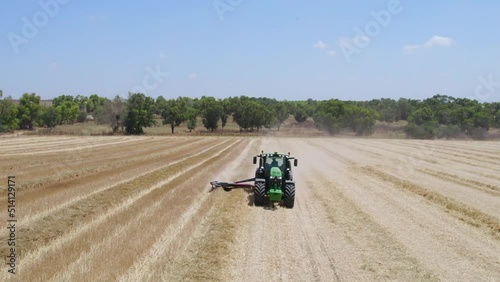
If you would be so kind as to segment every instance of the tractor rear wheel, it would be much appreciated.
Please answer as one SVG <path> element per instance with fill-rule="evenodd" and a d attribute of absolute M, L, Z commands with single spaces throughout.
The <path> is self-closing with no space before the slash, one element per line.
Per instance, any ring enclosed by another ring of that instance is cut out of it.
<path fill-rule="evenodd" d="M 290 208 L 290 209 L 294 207 L 295 193 L 295 184 L 286 184 L 285 187 L 283 198 L 284 204 L 286 208 Z"/>
<path fill-rule="evenodd" d="M 264 204 L 265 196 L 265 182 L 255 182 L 254 191 L 253 189 L 254 199 L 254 205 L 259 206 L 263 205 Z"/>

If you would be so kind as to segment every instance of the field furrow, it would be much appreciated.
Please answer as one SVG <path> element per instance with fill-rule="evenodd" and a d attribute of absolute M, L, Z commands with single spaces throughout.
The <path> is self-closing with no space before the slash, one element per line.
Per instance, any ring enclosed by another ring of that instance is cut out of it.
<path fill-rule="evenodd" d="M 212 154 L 225 151 L 235 145 L 238 140 L 220 143 L 192 156 L 173 162 L 164 169 L 155 171 L 87 198 L 48 216 L 30 225 L 31 229 L 21 235 L 26 241 L 23 249 L 29 253 L 25 255 L 25 263 L 35 269 L 44 267 L 44 263 L 48 258 L 52 263 L 51 271 L 56 271 L 58 264 L 62 268 L 75 257 L 79 256 L 79 252 L 68 252 L 64 257 L 60 257 L 59 252 L 61 248 L 78 251 L 84 249 L 95 240 L 102 237 L 104 230 L 113 230 L 113 224 L 119 222 L 117 218 L 123 217 L 129 218 L 140 210 L 156 200 L 158 196 L 176 188 L 167 185 L 173 180 L 182 178 L 182 174 L 200 167 L 200 161 L 209 159 Z M 39 232 L 45 226 L 51 226 L 43 235 Z M 30 239 L 35 237 L 41 242 L 35 243 Z M 47 276 L 51 274 L 46 272 Z"/>
<path fill-rule="evenodd" d="M 410 140 L 346 138 L 316 138 L 156 136 L 54 137 L 19 136 L 0 139 L 0 177 L 6 184 L 8 175 L 16 175 L 16 224 L 15 233 L 16 275 L 8 274 L 6 262 L 0 273 L 0 281 L 340 281 L 497 281 L 500 276 L 500 152 L 500 142 Z M 210 180 L 233 181 L 254 177 L 256 167 L 251 158 L 262 151 L 269 152 L 288 152 L 299 160 L 298 167 L 292 167 L 295 187 L 295 208 L 288 209 L 276 203 L 255 207 L 252 187 L 225 191 L 221 188 L 210 189 Z M 1 228 L 0 256 L 6 258 L 12 251 L 6 239 L 13 236 L 12 230 Z M 6 203 L 9 197 L 5 184 L 0 186 L 0 201 Z M 0 221 L 6 222 L 10 215 L 4 210 L 0 215 Z"/>

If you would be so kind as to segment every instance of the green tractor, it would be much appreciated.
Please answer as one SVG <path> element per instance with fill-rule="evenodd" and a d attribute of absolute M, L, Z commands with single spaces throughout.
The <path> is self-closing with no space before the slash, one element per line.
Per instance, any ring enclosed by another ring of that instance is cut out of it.
<path fill-rule="evenodd" d="M 298 166 L 298 160 L 288 154 L 281 154 L 276 152 L 272 153 L 262 153 L 253 157 L 253 163 L 258 165 L 255 174 L 255 182 L 253 190 L 254 200 L 254 205 L 259 206 L 264 205 L 266 201 L 266 197 L 270 202 L 279 202 L 283 201 L 283 205 L 287 208 L 293 208 L 295 199 L 295 183 L 293 179 L 291 160 L 294 159 L 293 165 Z"/>
<path fill-rule="evenodd" d="M 295 200 L 295 183 L 293 179 L 291 159 L 296 167 L 298 164 L 298 160 L 288 154 L 274 153 L 262 153 L 253 157 L 253 163 L 258 165 L 254 178 L 247 179 L 234 182 L 229 182 L 211 181 L 212 188 L 211 191 L 217 187 L 222 187 L 225 191 L 230 191 L 235 188 L 246 188 L 253 187 L 254 205 L 259 206 L 263 205 L 268 201 L 272 203 L 278 202 L 282 202 L 286 208 L 293 208 Z M 247 183 L 254 180 L 254 185 Z"/>

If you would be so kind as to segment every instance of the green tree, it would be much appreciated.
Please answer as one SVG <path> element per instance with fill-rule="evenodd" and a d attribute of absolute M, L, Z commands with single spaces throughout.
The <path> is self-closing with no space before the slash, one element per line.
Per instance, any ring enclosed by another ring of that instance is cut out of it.
<path fill-rule="evenodd" d="M 251 131 L 255 129 L 259 130 L 263 127 L 270 127 L 273 117 L 273 113 L 270 108 L 266 107 L 266 103 L 271 105 L 273 103 L 271 99 L 253 99 L 246 96 L 239 96 L 241 97 L 228 98 L 230 105 L 230 109 L 233 114 L 233 119 L 239 126 L 241 131 Z"/>
<path fill-rule="evenodd" d="M 40 96 L 38 96 L 34 93 L 28 94 L 30 93 L 24 93 L 22 97 L 21 97 L 19 101 L 18 112 L 18 116 L 21 128 L 25 128 L 32 129 L 35 121 L 38 117 L 40 109 Z"/>
<path fill-rule="evenodd" d="M 221 124 L 222 129 L 223 131 L 225 126 L 226 126 L 228 118 L 231 113 L 229 101 L 228 99 L 222 99 L 224 100 L 220 100 L 221 106 L 222 109 L 220 114 Z"/>
<path fill-rule="evenodd" d="M 88 99 L 87 97 L 81 95 L 77 95 L 74 99 L 74 103 L 75 102 L 78 104 L 79 108 L 80 111 L 82 112 L 86 111 L 86 106 Z"/>
<path fill-rule="evenodd" d="M 435 137 L 438 129 L 438 123 L 435 121 L 428 121 L 419 125 L 415 123 L 411 122 L 406 125 L 404 129 L 405 133 L 413 138 L 422 139 L 430 139 Z"/>
<path fill-rule="evenodd" d="M 307 114 L 306 109 L 305 111 L 304 106 L 297 106 L 295 110 L 294 115 L 295 120 L 299 123 L 302 123 L 306 121 L 308 117 Z"/>
<path fill-rule="evenodd" d="M 103 97 L 99 97 L 97 94 L 93 94 L 89 96 L 89 97 L 86 104 L 86 108 L 87 112 L 92 112 L 92 113 L 98 109 L 99 107 L 103 105 L 106 100 L 107 99 Z"/>
<path fill-rule="evenodd" d="M 388 98 L 383 98 L 381 99 L 374 99 L 368 102 L 367 104 L 368 108 L 370 108 L 378 112 L 380 121 L 391 122 L 398 121 L 400 117 L 399 110 L 398 102 L 392 99 Z"/>
<path fill-rule="evenodd" d="M 55 107 L 51 105 L 52 106 L 42 107 L 41 114 L 41 119 L 43 123 L 43 125 L 48 127 L 50 129 L 54 128 L 57 124 L 57 122 L 59 118 L 60 113 L 58 111 Z"/>
<path fill-rule="evenodd" d="M 322 101 L 318 103 L 316 111 L 313 117 L 313 119 L 318 129 L 327 131 L 331 134 L 337 133 L 341 130 L 342 126 L 342 118 L 345 112 L 345 108 L 346 106 L 344 102 L 335 99 L 331 99 L 327 101 Z"/>
<path fill-rule="evenodd" d="M 241 96 L 239 97 L 229 98 L 233 114 L 233 120 L 237 123 L 240 128 L 240 131 L 245 130 L 249 130 L 252 125 L 251 119 L 252 121 L 252 116 L 251 112 L 253 107 L 255 107 L 257 103 L 250 100 L 250 98 L 245 96 Z"/>
<path fill-rule="evenodd" d="M 423 139 L 427 139 L 435 137 L 439 126 L 434 114 L 429 105 L 427 104 L 412 112 L 408 118 L 408 124 L 406 125 L 404 130 L 406 134 L 414 138 Z"/>
<path fill-rule="evenodd" d="M 76 122 L 82 123 L 86 121 L 87 117 L 87 116 L 86 112 L 81 111 L 78 115 L 76 119 L 78 121 Z"/>
<path fill-rule="evenodd" d="M 138 135 L 144 133 L 143 128 L 145 127 L 149 127 L 155 124 L 154 115 L 154 100 L 150 97 L 148 97 L 141 93 L 129 93 L 129 98 L 127 101 L 127 111 L 125 121 L 125 129 L 128 134 L 134 134 Z"/>
<path fill-rule="evenodd" d="M 57 108 L 58 106 L 67 101 L 70 102 L 74 102 L 75 98 L 73 96 L 69 95 L 61 95 L 57 97 L 55 97 L 52 101 L 52 105 Z"/>
<path fill-rule="evenodd" d="M 73 101 L 68 101 L 66 100 L 59 104 L 56 108 L 59 114 L 59 124 L 73 124 L 76 120 L 80 111 L 79 112 L 79 107 L 77 103 Z"/>
<path fill-rule="evenodd" d="M 379 119 L 379 114 L 374 110 L 360 107 L 356 106 L 346 106 L 344 114 L 342 118 L 343 119 L 344 127 L 349 128 L 353 131 L 358 135 L 367 135 L 372 133 L 375 124 L 377 119 Z"/>
<path fill-rule="evenodd" d="M 0 132 L 7 132 L 18 128 L 19 123 L 19 119 L 17 118 L 18 114 L 18 109 L 17 105 L 13 102 L 10 96 L 4 99 L 0 99 Z M 0 89 L 0 97 L 2 97 L 1 93 L 2 94 Z"/>
<path fill-rule="evenodd" d="M 408 121 L 411 123 L 415 123 L 417 125 L 421 125 L 427 122 L 430 122 L 435 121 L 435 117 L 433 112 L 427 105 L 416 110 L 408 117 Z"/>
<path fill-rule="evenodd" d="M 262 127 L 264 127 L 269 128 L 272 121 L 274 117 L 274 114 L 271 109 L 270 109 L 264 105 L 259 103 L 253 102 L 254 104 L 250 113 L 251 113 L 251 126 L 252 128 L 256 128 L 258 132 Z"/>
<path fill-rule="evenodd" d="M 202 122 L 204 126 L 207 130 L 213 131 L 218 128 L 218 121 L 221 113 L 223 109 L 221 104 L 213 97 L 207 97 L 203 96 L 199 102 L 199 110 L 202 117 Z"/>
<path fill-rule="evenodd" d="M 187 127 L 189 131 L 190 132 L 191 132 L 196 128 L 197 124 L 197 112 L 194 108 L 190 107 L 188 107 L 187 112 Z"/>
<path fill-rule="evenodd" d="M 162 96 L 158 96 L 155 102 L 155 114 L 160 115 L 163 109 L 166 108 L 167 102 L 167 100 Z"/>
<path fill-rule="evenodd" d="M 163 119 L 163 125 L 169 124 L 171 128 L 171 133 L 174 134 L 174 129 L 178 126 L 183 122 L 187 120 L 187 113 L 186 109 L 185 100 L 180 97 L 175 99 L 168 100 L 166 104 L 162 106 L 161 111 L 161 115 Z"/>
<path fill-rule="evenodd" d="M 496 111 L 494 115 L 495 121 L 495 127 L 499 128 L 500 126 L 500 109 Z"/>

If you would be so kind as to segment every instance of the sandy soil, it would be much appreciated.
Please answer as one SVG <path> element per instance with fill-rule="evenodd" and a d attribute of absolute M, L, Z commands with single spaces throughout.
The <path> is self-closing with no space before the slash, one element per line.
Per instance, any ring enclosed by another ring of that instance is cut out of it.
<path fill-rule="evenodd" d="M 29 281 L 365 281 L 500 281 L 500 142 L 385 140 L 317 138 L 117 137 L 18 137 L 0 140 L 0 178 L 16 175 L 18 221 L 16 232 L 17 274 L 10 275 L 4 263 L 0 273 L 0 280 Z M 293 171 L 297 189 L 295 206 L 292 210 L 277 206 L 255 207 L 251 189 L 238 189 L 228 192 L 218 189 L 211 191 L 209 180 L 229 181 L 252 177 L 255 170 L 250 158 L 261 150 L 290 152 L 299 159 L 299 166 Z M 9 252 L 7 243 L 1 243 L 0 254 L 4 258 Z M 5 185 L 1 185 L 2 207 L 7 200 Z M 7 212 L 0 212 L 0 221 L 7 222 Z M 0 230 L 0 236 L 5 239 L 8 231 Z"/>

